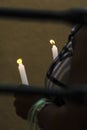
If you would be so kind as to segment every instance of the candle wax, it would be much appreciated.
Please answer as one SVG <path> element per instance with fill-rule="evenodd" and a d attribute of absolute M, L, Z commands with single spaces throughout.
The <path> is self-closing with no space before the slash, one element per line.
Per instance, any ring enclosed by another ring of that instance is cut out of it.
<path fill-rule="evenodd" d="M 52 51 L 53 59 L 55 59 L 58 55 L 58 50 L 56 46 L 57 45 L 53 45 L 52 47 Z"/>
<path fill-rule="evenodd" d="M 20 75 L 22 83 L 22 84 L 29 85 L 27 77 L 25 68 L 23 64 L 21 62 L 18 67 L 18 68 Z"/>

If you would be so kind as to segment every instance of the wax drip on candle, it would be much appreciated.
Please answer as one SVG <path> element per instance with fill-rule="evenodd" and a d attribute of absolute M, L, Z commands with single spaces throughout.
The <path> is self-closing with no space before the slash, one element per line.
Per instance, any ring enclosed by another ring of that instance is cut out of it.
<path fill-rule="evenodd" d="M 51 39 L 50 41 L 49 41 L 52 46 L 52 51 L 53 59 L 55 59 L 58 55 L 58 49 L 55 44 L 55 41 Z"/>
<path fill-rule="evenodd" d="M 20 58 L 18 59 L 17 60 L 18 67 L 19 73 L 21 78 L 22 84 L 29 85 L 26 73 L 25 67 L 22 62 L 22 59 Z"/>

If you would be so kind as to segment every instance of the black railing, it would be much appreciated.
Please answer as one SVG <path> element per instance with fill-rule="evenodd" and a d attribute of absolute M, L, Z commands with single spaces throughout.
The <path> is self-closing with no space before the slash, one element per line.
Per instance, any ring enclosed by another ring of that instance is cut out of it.
<path fill-rule="evenodd" d="M 66 88 L 53 89 L 47 88 L 37 87 L 33 86 L 19 85 L 0 85 L 0 94 L 7 94 L 5 95 L 10 94 L 11 96 L 11 94 L 26 95 L 26 94 L 31 95 L 31 94 L 34 95 L 40 95 L 48 97 L 47 96 L 53 97 L 57 97 L 58 99 L 62 99 L 61 98 L 71 102 L 71 101 L 73 102 L 85 104 L 87 105 L 87 85 L 79 86 L 74 87 L 76 86 L 74 86 Z"/>
<path fill-rule="evenodd" d="M 32 10 L 28 9 L 14 8 L 0 8 L 0 18 L 7 18 L 12 19 L 27 20 L 42 21 L 58 22 L 67 22 L 71 24 L 87 24 L 87 9 L 82 8 L 80 9 L 76 8 L 78 9 L 72 9 L 61 11 L 57 11 L 41 10 Z"/>

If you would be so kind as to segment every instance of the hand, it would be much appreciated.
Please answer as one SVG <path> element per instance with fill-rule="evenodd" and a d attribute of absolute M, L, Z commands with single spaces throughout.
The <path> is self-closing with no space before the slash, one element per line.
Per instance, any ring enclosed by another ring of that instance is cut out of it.
<path fill-rule="evenodd" d="M 14 104 L 16 112 L 16 114 L 24 119 L 27 119 L 27 116 L 29 111 L 31 107 L 35 102 L 41 98 L 41 96 L 37 95 L 27 95 L 29 94 L 25 95 L 24 94 L 22 95 L 15 95 L 15 99 Z"/>

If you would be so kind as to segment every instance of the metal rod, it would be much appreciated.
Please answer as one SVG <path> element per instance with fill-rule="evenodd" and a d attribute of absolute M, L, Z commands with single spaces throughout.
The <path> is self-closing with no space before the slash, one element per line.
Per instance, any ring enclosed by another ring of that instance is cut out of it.
<path fill-rule="evenodd" d="M 77 94 L 84 94 L 85 95 L 86 94 L 87 96 L 87 86 L 80 86 L 76 87 L 78 86 L 74 87 L 76 86 L 71 87 L 71 86 L 67 88 L 62 88 L 54 89 L 39 87 L 35 86 L 21 85 L 0 85 L 0 93 L 17 93 L 22 94 L 20 93 L 25 94 L 39 94 L 53 96 L 63 96 Z"/>
<path fill-rule="evenodd" d="M 14 95 L 12 94 L 21 95 L 27 95 L 25 94 L 30 95 L 40 95 L 48 97 L 55 97 L 59 99 L 57 100 L 59 100 L 63 99 L 67 101 L 77 103 L 78 105 L 78 103 L 82 104 L 86 104 L 87 106 L 87 86 L 74 87 L 76 86 L 65 88 L 55 89 L 43 88 L 31 86 L 22 85 L 18 86 L 20 85 L 0 85 L 0 96 L 1 94 L 12 95 L 10 94 Z"/>
<path fill-rule="evenodd" d="M 13 19 L 26 20 L 40 21 L 44 21 L 57 22 L 66 22 L 76 24 L 78 23 L 83 24 L 87 24 L 87 9 L 82 9 L 84 8 L 78 9 L 72 9 L 61 11 L 57 11 L 41 10 L 32 10 L 28 9 L 14 8 L 7 8 L 4 7 L 0 8 L 0 17 L 3 18 Z"/>

